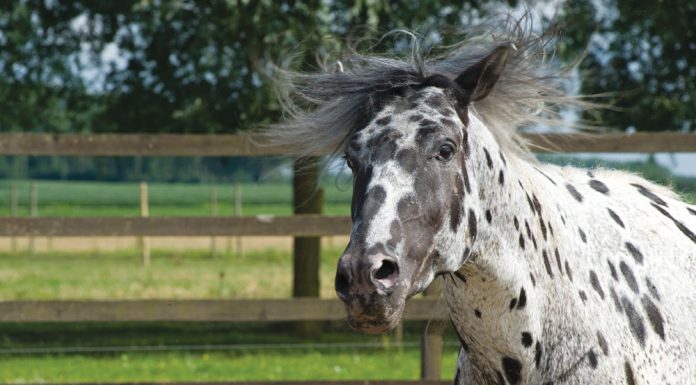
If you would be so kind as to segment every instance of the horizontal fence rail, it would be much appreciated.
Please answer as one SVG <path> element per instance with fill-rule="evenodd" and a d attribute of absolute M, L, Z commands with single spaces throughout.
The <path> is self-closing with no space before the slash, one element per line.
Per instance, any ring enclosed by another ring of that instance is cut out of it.
<path fill-rule="evenodd" d="M 303 298 L 287 299 L 187 300 L 118 300 L 52 301 L 0 301 L 0 322 L 138 322 L 167 321 L 230 322 L 322 321 L 330 321 L 345 320 L 346 313 L 341 302 L 331 299 Z M 413 321 L 423 321 L 441 319 L 447 319 L 445 305 L 440 299 L 432 298 L 408 300 L 403 319 Z"/>
<path fill-rule="evenodd" d="M 311 237 L 318 236 L 349 235 L 351 227 L 351 218 L 346 216 L 326 216 L 313 214 L 289 216 L 191 217 L 56 217 L 30 218 L 4 217 L 0 219 L 0 236 L 159 236 L 304 236 Z"/>
<path fill-rule="evenodd" d="M 224 135 L 166 134 L 43 134 L 21 133 L 0 133 L 0 155 L 16 155 L 47 156 L 57 155 L 80 156 L 288 156 L 288 149 L 281 146 L 272 146 L 260 136 L 247 134 Z M 696 134 L 684 133 L 666 133 L 634 133 L 584 134 L 580 133 L 564 134 L 528 134 L 524 135 L 536 152 L 696 152 Z"/>

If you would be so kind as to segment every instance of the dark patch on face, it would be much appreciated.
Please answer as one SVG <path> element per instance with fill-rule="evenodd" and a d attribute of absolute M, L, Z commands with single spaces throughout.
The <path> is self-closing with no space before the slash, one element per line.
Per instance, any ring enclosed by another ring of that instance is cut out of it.
<path fill-rule="evenodd" d="M 544 221 L 542 217 L 540 215 L 539 217 L 539 221 L 542 232 L 542 233 L 544 240 L 547 240 L 547 229 Z"/>
<path fill-rule="evenodd" d="M 521 380 L 522 363 L 518 360 L 512 357 L 504 356 L 502 360 L 502 365 L 505 377 L 510 384 L 513 385 L 519 384 Z"/>
<path fill-rule="evenodd" d="M 650 204 L 664 215 L 672 221 L 682 233 L 688 237 L 692 242 L 696 243 L 696 235 L 688 228 L 681 222 L 674 218 L 671 214 L 661 207 L 653 203 Z"/>
<path fill-rule="evenodd" d="M 619 267 L 629 287 L 634 293 L 638 293 L 639 289 L 638 285 L 632 270 L 624 261 L 621 261 Z"/>
<path fill-rule="evenodd" d="M 556 247 L 554 251 L 555 257 L 559 271 L 559 274 L 562 275 L 563 273 L 562 263 L 561 262 L 560 255 L 557 248 Z"/>
<path fill-rule="evenodd" d="M 387 243 L 388 247 L 395 248 L 398 243 L 402 240 L 402 235 L 400 222 L 397 220 L 393 220 L 390 225 L 390 239 Z"/>
<path fill-rule="evenodd" d="M 621 303 L 629 322 L 629 327 L 633 335 L 640 344 L 641 346 L 645 347 L 645 328 L 644 324 L 643 319 L 640 315 L 636 310 L 631 302 L 627 297 L 623 296 L 621 299 Z"/>
<path fill-rule="evenodd" d="M 491 170 L 493 167 L 493 163 L 490 155 L 487 149 L 484 147 L 483 149 L 487 164 L 487 165 Z"/>
<path fill-rule="evenodd" d="M 552 270 L 551 264 L 550 264 L 546 250 L 543 250 L 542 253 L 543 258 L 545 267 L 548 275 L 552 278 L 554 277 Z"/>
<path fill-rule="evenodd" d="M 520 229 L 519 228 L 519 222 L 516 216 L 513 219 L 513 223 L 516 230 Z"/>
<path fill-rule="evenodd" d="M 372 160 L 376 163 L 381 163 L 394 158 L 396 154 L 397 148 L 396 140 L 402 137 L 402 133 L 394 129 L 389 128 L 385 128 L 372 138 L 369 141 L 367 145 L 372 151 Z"/>
<path fill-rule="evenodd" d="M 425 104 L 437 110 L 442 108 L 445 103 L 445 101 L 444 97 L 440 94 L 432 94 L 425 99 Z"/>
<path fill-rule="evenodd" d="M 531 346 L 533 343 L 533 339 L 530 333 L 528 332 L 522 332 L 521 337 L 521 341 L 524 347 L 531 347 Z"/>
<path fill-rule="evenodd" d="M 366 195 L 366 198 L 363 202 L 361 209 L 361 216 L 365 224 L 369 224 L 374 216 L 375 216 L 378 210 L 383 204 L 386 198 L 386 191 L 381 186 L 377 185 L 369 190 Z"/>
<path fill-rule="evenodd" d="M 635 187 L 636 187 L 640 194 L 641 194 L 648 198 L 653 202 L 659 205 L 666 207 L 668 207 L 667 203 L 662 199 L 658 196 L 643 186 L 639 184 L 630 184 Z"/>
<path fill-rule="evenodd" d="M 399 151 L 396 155 L 396 162 L 400 165 L 402 169 L 408 173 L 412 173 L 416 170 L 418 157 L 418 153 L 415 149 L 411 148 L 407 148 Z"/>
<path fill-rule="evenodd" d="M 590 273 L 590 282 L 594 290 L 600 295 L 601 299 L 605 299 L 605 295 L 603 290 L 600 284 L 597 276 L 595 272 L 591 270 Z"/>
<path fill-rule="evenodd" d="M 647 276 L 645 279 L 646 286 L 647 286 L 649 291 L 654 298 L 659 301 L 660 301 L 660 297 L 659 292 L 658 292 L 656 287 Z"/>
<path fill-rule="evenodd" d="M 623 310 L 620 301 L 616 292 L 613 287 L 610 287 L 610 295 L 613 301 L 617 312 L 621 313 Z"/>
<path fill-rule="evenodd" d="M 621 219 L 612 209 L 608 208 L 607 209 L 609 214 L 613 220 L 623 228 L 625 228 L 625 226 L 622 220 Z"/>
<path fill-rule="evenodd" d="M 579 234 L 581 238 L 581 240 L 585 243 L 587 243 L 587 240 L 586 235 L 582 229 L 578 228 Z"/>
<path fill-rule="evenodd" d="M 542 212 L 542 208 L 538 199 L 534 193 L 532 196 L 532 201 L 535 209 L 538 215 L 541 216 Z"/>
<path fill-rule="evenodd" d="M 526 305 L 527 300 L 526 293 L 524 288 L 521 288 L 518 301 L 517 303 L 517 307 L 516 307 L 518 310 L 523 309 Z"/>
<path fill-rule="evenodd" d="M 517 298 L 514 298 L 510 301 L 509 306 L 509 310 L 513 310 L 515 307 L 517 303 Z"/>
<path fill-rule="evenodd" d="M 587 301 L 587 297 L 586 293 L 582 290 L 579 290 L 579 295 L 582 301 L 585 302 Z"/>
<path fill-rule="evenodd" d="M 597 331 L 597 335 L 598 343 L 602 351 L 605 355 L 608 355 L 608 345 L 606 340 L 600 331 Z"/>
<path fill-rule="evenodd" d="M 503 170 L 500 170 L 499 174 L 498 181 L 501 186 L 504 185 L 504 174 Z"/>
<path fill-rule="evenodd" d="M 418 216 L 419 214 L 419 207 L 416 201 L 409 197 L 402 197 L 397 204 L 397 209 L 398 215 L 401 221 L 405 221 Z"/>
<path fill-rule="evenodd" d="M 566 183 L 565 187 L 573 197 L 575 199 L 579 202 L 581 202 L 583 201 L 583 197 L 575 188 L 575 187 L 567 183 Z"/>
<path fill-rule="evenodd" d="M 595 350 L 590 349 L 587 354 L 588 359 L 590 367 L 593 369 L 594 369 L 598 366 L 598 362 L 596 354 L 594 351 Z"/>
<path fill-rule="evenodd" d="M 642 254 L 638 248 L 630 242 L 626 242 L 625 245 L 628 250 L 635 260 L 640 264 L 642 264 L 644 258 Z"/>
<path fill-rule="evenodd" d="M 471 194 L 471 189 L 469 180 L 468 173 L 467 169 L 464 163 L 462 165 L 462 176 L 465 188 L 467 193 Z"/>
<path fill-rule="evenodd" d="M 477 228 L 476 217 L 474 211 L 471 209 L 469 209 L 468 214 L 468 223 L 469 229 L 468 229 L 470 237 L 472 241 L 476 239 L 477 232 Z"/>
<path fill-rule="evenodd" d="M 540 365 L 540 361 L 542 354 L 542 347 L 539 341 L 537 341 L 535 345 L 535 352 L 534 359 L 535 367 L 538 369 Z"/>
<path fill-rule="evenodd" d="M 492 220 L 492 215 L 490 210 L 488 208 L 485 212 L 485 216 L 488 223 L 490 224 Z"/>
<path fill-rule="evenodd" d="M 522 250 L 526 249 L 525 248 L 525 244 L 524 237 L 522 233 L 520 233 L 519 238 L 519 245 Z"/>
<path fill-rule="evenodd" d="M 452 198 L 450 209 L 450 228 L 452 232 L 456 232 L 457 226 L 461 223 L 462 202 L 464 195 L 463 186 L 460 178 L 457 178 L 457 182 L 455 182 L 455 190 L 454 194 Z"/>
<path fill-rule="evenodd" d="M 692 208 L 687 207 L 688 212 L 691 214 L 696 216 L 696 210 L 690 209 Z"/>
<path fill-rule="evenodd" d="M 534 235 L 532 235 L 531 239 L 535 250 L 537 250 L 537 248 L 538 248 L 536 239 Z"/>
<path fill-rule="evenodd" d="M 480 319 L 481 317 L 481 311 L 479 309 L 475 309 L 474 312 L 475 316 Z"/>
<path fill-rule="evenodd" d="M 615 267 L 610 260 L 607 260 L 611 275 L 614 280 L 618 282 L 618 276 L 617 271 L 615 268 Z"/>
<path fill-rule="evenodd" d="M 420 114 L 414 114 L 410 116 L 408 120 L 410 121 L 408 122 L 417 122 L 423 119 L 423 116 Z"/>
<path fill-rule="evenodd" d="M 554 236 L 554 233 L 552 225 L 551 226 L 550 220 L 548 223 L 547 221 L 547 226 L 552 237 Z"/>
<path fill-rule="evenodd" d="M 565 262 L 565 267 L 566 273 L 568 277 L 571 282 L 573 281 L 572 272 L 572 271 L 567 260 Z"/>
<path fill-rule="evenodd" d="M 661 338 L 663 341 L 665 338 L 664 325 L 664 321 L 658 308 L 647 295 L 643 295 L 641 301 L 644 309 L 648 317 L 649 322 L 654 330 Z"/>
<path fill-rule="evenodd" d="M 609 190 L 607 186 L 602 182 L 598 180 L 595 179 L 591 179 L 589 183 L 590 187 L 599 192 L 603 194 L 608 195 Z"/>
<path fill-rule="evenodd" d="M 375 121 L 376 124 L 379 125 L 383 126 L 388 124 L 391 122 L 392 118 L 391 116 L 385 116 Z"/>
<path fill-rule="evenodd" d="M 456 124 L 453 120 L 446 118 L 442 118 L 441 117 L 440 122 L 444 127 L 455 130 L 458 128 Z"/>
<path fill-rule="evenodd" d="M 635 377 L 634 376 L 633 371 L 629 362 L 627 360 L 624 367 L 625 371 L 626 384 L 629 385 L 636 385 Z"/>
<path fill-rule="evenodd" d="M 438 124 L 432 120 L 428 119 L 424 119 L 419 122 L 419 128 L 416 134 L 416 142 L 419 147 L 423 147 L 426 143 L 427 139 L 433 134 L 441 130 Z"/>

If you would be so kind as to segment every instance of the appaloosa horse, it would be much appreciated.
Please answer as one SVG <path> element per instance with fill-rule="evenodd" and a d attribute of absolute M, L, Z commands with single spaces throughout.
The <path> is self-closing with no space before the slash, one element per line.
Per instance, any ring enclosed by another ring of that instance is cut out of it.
<path fill-rule="evenodd" d="M 338 263 L 335 283 L 337 295 L 346 305 L 350 326 L 366 333 L 380 333 L 399 323 L 407 299 L 425 289 L 437 276 L 442 276 L 447 306 L 462 345 L 455 381 L 459 384 L 670 384 L 675 385 L 696 384 L 696 209 L 668 190 L 627 172 L 560 167 L 536 162 L 516 131 L 527 124 L 554 121 L 554 107 L 564 103 L 582 103 L 582 99 L 564 95 L 552 67 L 544 62 L 547 39 L 515 28 L 480 36 L 430 60 L 415 47 L 409 59 L 356 55 L 344 62 L 345 70 L 332 73 L 292 74 L 284 102 L 290 118 L 270 130 L 271 136 L 289 146 L 308 153 L 324 150 L 342 151 L 353 174 L 352 231 L 350 242 Z"/>

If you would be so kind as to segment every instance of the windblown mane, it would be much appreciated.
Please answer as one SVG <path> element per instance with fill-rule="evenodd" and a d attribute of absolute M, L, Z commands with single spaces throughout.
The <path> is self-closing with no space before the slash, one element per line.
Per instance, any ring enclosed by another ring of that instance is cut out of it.
<path fill-rule="evenodd" d="M 411 36 L 411 54 L 406 57 L 390 57 L 353 52 L 342 60 L 343 71 L 307 73 L 280 71 L 275 79 L 280 101 L 287 119 L 266 129 L 264 133 L 270 143 L 285 146 L 293 155 L 332 154 L 340 153 L 348 137 L 354 132 L 364 127 L 379 111 L 390 96 L 390 91 L 418 86 L 428 75 L 439 74 L 453 79 L 465 69 L 477 62 L 498 45 L 515 45 L 503 74 L 487 97 L 470 105 L 469 111 L 477 116 L 494 134 L 503 150 L 525 155 L 529 153 L 528 145 L 519 134 L 520 128 L 540 124 L 552 127 L 569 124 L 561 119 L 559 109 L 564 106 L 591 107 L 595 104 L 586 101 L 580 96 L 567 95 L 563 86 L 569 71 L 552 65 L 552 43 L 557 34 L 557 28 L 541 33 L 534 33 L 531 16 L 527 15 L 518 20 L 508 16 L 504 23 L 480 25 L 465 31 L 466 39 L 457 45 L 441 48 L 435 47 L 427 52 L 442 52 L 436 55 L 429 55 L 422 49 L 423 39 L 410 32 L 396 31 Z"/>

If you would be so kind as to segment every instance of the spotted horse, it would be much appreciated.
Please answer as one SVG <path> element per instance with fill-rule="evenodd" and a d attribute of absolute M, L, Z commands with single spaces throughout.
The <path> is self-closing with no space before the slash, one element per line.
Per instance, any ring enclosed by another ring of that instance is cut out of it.
<path fill-rule="evenodd" d="M 330 151 L 343 154 L 353 176 L 352 231 L 349 244 L 338 262 L 334 288 L 347 309 L 349 325 L 365 333 L 381 333 L 399 323 L 407 299 L 424 290 L 435 278 L 441 279 L 449 314 L 461 341 L 455 384 L 580 384 L 673 385 L 696 384 L 696 206 L 687 204 L 668 189 L 626 172 L 560 167 L 536 161 L 517 131 L 523 126 L 560 121 L 555 108 L 564 103 L 582 106 L 584 98 L 563 95 L 559 70 L 546 61 L 550 39 L 513 26 L 499 28 L 465 42 L 436 57 L 427 58 L 414 37 L 413 52 L 403 59 L 357 54 L 343 60 L 341 72 L 285 73 L 284 104 L 290 117 L 267 132 L 271 137 L 302 154 Z"/>

